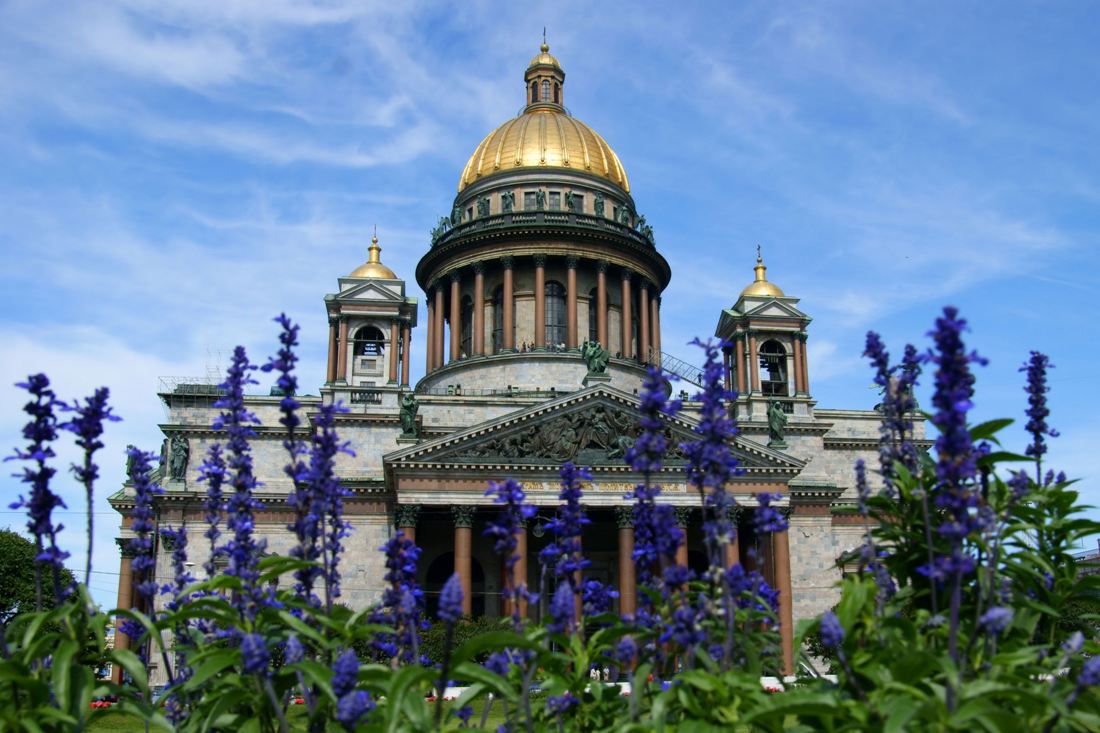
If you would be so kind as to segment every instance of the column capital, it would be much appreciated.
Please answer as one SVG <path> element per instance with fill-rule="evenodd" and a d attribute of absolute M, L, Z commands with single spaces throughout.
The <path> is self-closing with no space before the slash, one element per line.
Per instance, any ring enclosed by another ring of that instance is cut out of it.
<path fill-rule="evenodd" d="M 577 269 L 579 262 L 579 257 L 571 255 L 566 258 L 567 268 L 570 269 Z"/>
<path fill-rule="evenodd" d="M 615 508 L 616 512 L 617 525 L 619 529 L 629 528 L 633 528 L 634 524 L 633 508 L 632 504 L 627 506 L 618 506 Z"/>
<path fill-rule="evenodd" d="M 678 506 L 673 508 L 676 516 L 677 526 L 681 528 L 681 529 L 686 528 L 694 512 L 694 507 Z"/>
<path fill-rule="evenodd" d="M 638 282 L 638 286 L 640 290 L 648 290 L 650 285 L 649 281 L 645 277 L 640 277 Z"/>
<path fill-rule="evenodd" d="M 736 530 L 736 525 L 740 520 L 742 516 L 746 514 L 746 508 L 739 505 L 734 505 L 727 508 L 727 520 L 734 523 Z"/>
<path fill-rule="evenodd" d="M 606 273 L 610 265 L 610 263 L 606 260 L 601 259 L 597 261 L 596 266 L 598 272 L 602 273 Z"/>
<path fill-rule="evenodd" d="M 399 504 L 394 506 L 395 526 L 399 528 L 404 527 L 411 527 L 415 528 L 417 526 L 418 518 L 421 508 L 420 504 Z"/>
<path fill-rule="evenodd" d="M 476 510 L 476 507 L 472 505 L 453 505 L 451 508 L 455 528 L 471 528 L 473 525 L 473 521 Z"/>
<path fill-rule="evenodd" d="M 547 256 L 544 254 L 536 254 L 533 259 L 536 267 L 545 267 L 547 259 Z"/>
<path fill-rule="evenodd" d="M 621 276 L 622 280 L 627 281 L 631 280 L 634 274 L 632 270 L 624 267 L 621 272 Z"/>
<path fill-rule="evenodd" d="M 115 540 L 122 558 L 134 558 L 137 554 L 137 550 L 133 547 L 132 538 L 116 538 Z"/>
<path fill-rule="evenodd" d="M 451 283 L 461 283 L 461 272 L 458 268 L 449 273 L 449 278 Z"/>
<path fill-rule="evenodd" d="M 787 506 L 775 507 L 776 511 L 785 519 L 789 521 L 793 513 L 793 507 Z"/>
<path fill-rule="evenodd" d="M 514 269 L 515 258 L 509 255 L 500 258 L 501 266 L 505 269 Z"/>
<path fill-rule="evenodd" d="M 485 264 L 483 260 L 479 260 L 472 263 L 472 268 L 475 274 L 479 275 L 483 275 L 485 271 Z"/>

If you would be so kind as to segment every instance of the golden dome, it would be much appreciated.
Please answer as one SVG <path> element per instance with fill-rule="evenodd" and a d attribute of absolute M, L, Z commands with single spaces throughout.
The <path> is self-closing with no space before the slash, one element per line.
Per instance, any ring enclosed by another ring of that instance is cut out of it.
<path fill-rule="evenodd" d="M 463 170 L 458 187 L 459 192 L 484 177 L 525 168 L 544 169 L 561 169 L 586 172 L 600 177 L 629 192 L 629 183 L 620 159 L 603 138 L 588 126 L 562 110 L 547 108 L 536 108 L 528 110 L 494 130 L 478 145 Z"/>
<path fill-rule="evenodd" d="M 526 169 L 562 169 L 583 172 L 603 178 L 629 193 L 629 182 L 621 161 L 605 140 L 588 126 L 570 115 L 564 108 L 563 100 L 565 74 L 556 58 L 550 54 L 545 38 L 539 54 L 534 57 L 524 75 L 527 105 L 519 116 L 504 123 L 491 133 L 478 145 L 464 168 L 459 181 L 458 191 L 488 176 Z"/>
<path fill-rule="evenodd" d="M 395 280 L 400 279 L 392 270 L 381 263 L 380 258 L 381 247 L 378 244 L 378 239 L 376 233 L 372 236 L 371 245 L 369 251 L 368 261 L 354 270 L 349 276 L 355 278 L 370 278 Z"/>
<path fill-rule="evenodd" d="M 560 64 L 556 57 L 549 53 L 549 45 L 544 42 L 540 47 L 540 53 L 532 57 L 531 61 L 528 68 L 540 65 L 549 65 L 561 70 Z"/>
<path fill-rule="evenodd" d="M 758 253 L 757 262 L 755 269 L 755 280 L 746 287 L 741 293 L 741 297 L 785 297 L 783 291 L 775 284 L 766 280 L 765 272 L 767 268 L 763 263 L 762 257 Z"/>

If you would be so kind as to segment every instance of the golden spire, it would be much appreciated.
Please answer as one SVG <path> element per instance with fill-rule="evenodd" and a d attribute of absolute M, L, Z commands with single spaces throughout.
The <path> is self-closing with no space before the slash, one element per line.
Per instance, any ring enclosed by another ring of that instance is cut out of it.
<path fill-rule="evenodd" d="M 766 277 L 766 272 L 767 268 L 763 262 L 760 245 L 757 245 L 757 257 L 756 264 L 754 268 L 755 274 L 755 280 L 741 292 L 741 296 L 770 297 L 784 297 L 783 291 L 773 283 L 769 282 Z"/>
<path fill-rule="evenodd" d="M 354 270 L 348 277 L 386 279 L 399 279 L 394 272 L 383 264 L 380 258 L 381 248 L 378 243 L 377 228 L 375 224 L 370 246 L 368 249 L 368 261 Z"/>

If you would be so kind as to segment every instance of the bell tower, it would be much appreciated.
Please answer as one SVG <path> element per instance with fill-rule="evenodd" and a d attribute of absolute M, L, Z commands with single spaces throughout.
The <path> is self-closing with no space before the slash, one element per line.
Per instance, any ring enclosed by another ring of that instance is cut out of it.
<path fill-rule="evenodd" d="M 722 311 L 715 335 L 730 344 L 725 350 L 726 385 L 738 393 L 738 418 L 744 420 L 766 420 L 768 407 L 773 402 L 778 402 L 783 412 L 796 418 L 812 416 L 812 400 L 809 387 L 806 347 L 807 327 L 812 319 L 796 307 L 800 299 L 785 295 L 782 289 L 766 278 L 766 268 L 758 246 L 754 280 L 743 289 L 733 306 Z"/>
<path fill-rule="evenodd" d="M 416 299 L 405 295 L 405 282 L 381 262 L 381 249 L 376 231 L 368 249 L 368 260 L 346 276 L 338 279 L 339 292 L 324 296 L 330 325 L 326 381 L 321 391 L 328 398 L 350 404 L 385 405 L 396 404 L 397 393 L 409 387 L 409 374 L 411 331 L 416 325 Z"/>

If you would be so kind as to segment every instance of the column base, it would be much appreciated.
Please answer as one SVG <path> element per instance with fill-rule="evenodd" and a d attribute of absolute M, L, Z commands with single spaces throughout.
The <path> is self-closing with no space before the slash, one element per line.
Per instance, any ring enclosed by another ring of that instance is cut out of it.
<path fill-rule="evenodd" d="M 596 384 L 607 384 L 612 381 L 612 377 L 607 374 L 593 374 L 589 373 L 582 379 L 582 386 L 586 388 Z"/>
<path fill-rule="evenodd" d="M 422 441 L 420 438 L 413 436 L 399 436 L 395 441 L 400 445 L 405 445 L 416 444 Z"/>

